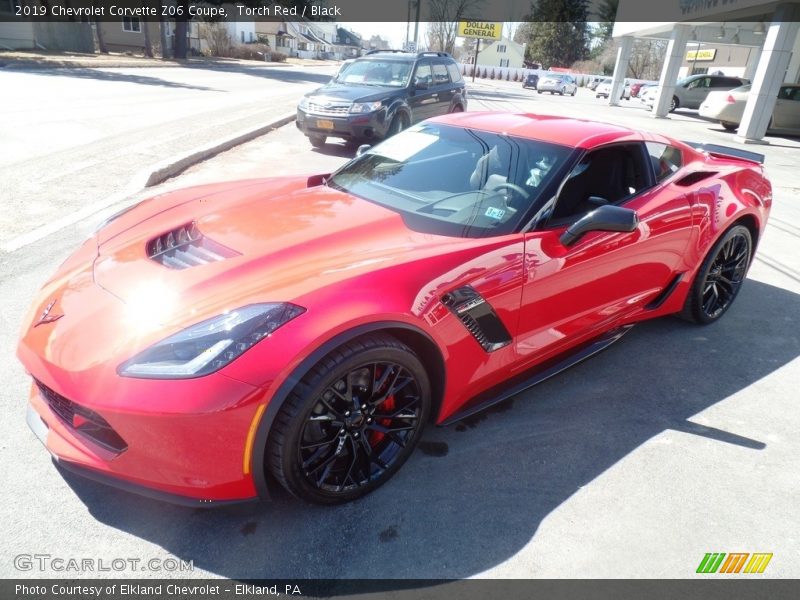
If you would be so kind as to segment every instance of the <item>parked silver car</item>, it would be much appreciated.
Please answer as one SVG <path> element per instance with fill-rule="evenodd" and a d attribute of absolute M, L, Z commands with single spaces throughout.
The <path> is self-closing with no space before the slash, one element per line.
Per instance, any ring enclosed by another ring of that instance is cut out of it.
<path fill-rule="evenodd" d="M 556 73 L 547 73 L 540 78 L 537 86 L 537 90 L 540 94 L 546 91 L 552 94 L 567 95 L 575 96 L 577 89 L 577 84 L 575 80 L 571 75 Z"/>
<path fill-rule="evenodd" d="M 711 91 L 721 91 L 732 90 L 750 82 L 742 78 L 717 75 L 696 74 L 685 78 L 678 81 L 670 105 L 670 113 L 678 108 L 698 109 Z M 653 95 L 649 102 L 645 98 L 645 102 L 652 106 L 656 95 Z"/>

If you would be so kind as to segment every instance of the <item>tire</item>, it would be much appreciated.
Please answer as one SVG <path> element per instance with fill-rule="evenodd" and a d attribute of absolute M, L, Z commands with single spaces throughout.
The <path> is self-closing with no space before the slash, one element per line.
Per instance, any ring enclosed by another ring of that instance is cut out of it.
<path fill-rule="evenodd" d="M 316 135 L 312 134 L 307 136 L 312 146 L 318 148 L 324 146 L 326 142 L 326 136 L 322 135 Z"/>
<path fill-rule="evenodd" d="M 676 96 L 673 96 L 670 104 L 669 111 L 670 112 L 674 112 L 680 106 L 680 102 Z"/>
<path fill-rule="evenodd" d="M 565 94 L 566 88 L 563 88 L 563 86 L 559 92 L 559 95 L 562 96 Z"/>
<path fill-rule="evenodd" d="M 411 454 L 419 439 L 430 412 L 431 396 L 429 378 L 418 356 L 406 345 L 388 334 L 376 333 L 348 342 L 322 359 L 298 384 L 279 411 L 267 442 L 267 463 L 272 474 L 293 495 L 311 503 L 336 504 L 351 501 L 370 492 L 389 480 Z"/>
<path fill-rule="evenodd" d="M 577 88 L 572 91 L 571 96 L 575 97 L 577 90 Z"/>
<path fill-rule="evenodd" d="M 543 92 L 542 90 L 538 90 L 537 88 L 537 93 L 540 94 L 544 93 Z"/>
<path fill-rule="evenodd" d="M 457 113 L 464 112 L 464 109 L 462 105 L 458 104 L 456 104 L 452 109 L 450 112 L 453 113 Z"/>
<path fill-rule="evenodd" d="M 725 130 L 730 131 L 734 131 L 738 129 L 739 125 L 734 123 L 721 121 L 720 123 Z"/>
<path fill-rule="evenodd" d="M 386 136 L 387 138 L 395 135 L 406 129 L 409 125 L 408 121 L 408 117 L 403 113 L 398 113 L 393 119 L 387 132 Z"/>
<path fill-rule="evenodd" d="M 752 238 L 747 226 L 735 225 L 720 238 L 709 251 L 697 273 L 688 294 L 680 316 L 687 321 L 705 325 L 717 322 L 730 307 L 738 294 L 749 267 L 753 252 Z"/>

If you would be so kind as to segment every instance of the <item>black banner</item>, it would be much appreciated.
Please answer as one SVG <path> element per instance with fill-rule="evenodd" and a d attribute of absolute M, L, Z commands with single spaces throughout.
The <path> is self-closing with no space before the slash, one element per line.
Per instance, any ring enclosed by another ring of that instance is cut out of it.
<path fill-rule="evenodd" d="M 451 580 L 250 580 L 237 581 L 215 579 L 201 580 L 89 580 L 1 580 L 0 597 L 4 600 L 258 600 L 277 598 L 338 598 L 357 597 L 361 600 L 381 599 L 402 600 L 531 600 L 535 598 L 566 600 L 573 599 L 654 600 L 731 600 L 744 599 L 795 600 L 800 592 L 800 583 L 796 580 L 752 580 L 738 576 L 727 579 L 662 580 L 489 580 L 485 579 Z"/>

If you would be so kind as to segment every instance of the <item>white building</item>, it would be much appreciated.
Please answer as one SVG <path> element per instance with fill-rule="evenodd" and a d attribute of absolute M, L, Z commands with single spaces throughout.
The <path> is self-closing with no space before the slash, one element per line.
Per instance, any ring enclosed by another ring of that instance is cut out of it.
<path fill-rule="evenodd" d="M 496 67 L 505 67 L 515 69 L 522 68 L 525 54 L 525 46 L 507 38 L 502 39 L 490 42 L 485 48 L 486 41 L 481 41 L 481 48 L 478 55 L 478 64 L 481 66 Z M 474 52 L 469 56 L 465 56 L 465 61 L 471 63 L 474 59 Z"/>
<path fill-rule="evenodd" d="M 642 10 L 642 0 L 620 0 L 613 36 L 619 41 L 620 45 L 617 57 L 609 103 L 613 105 L 618 104 L 635 37 L 668 40 L 665 63 L 660 78 L 659 92 L 652 110 L 654 117 L 666 117 L 675 87 L 688 51 L 703 49 L 703 45 L 724 42 L 729 45 L 750 48 L 741 76 L 752 80 L 752 89 L 736 139 L 744 143 L 758 142 L 764 137 L 782 82 L 800 82 L 800 0 L 738 0 L 734 2 L 698 2 L 663 4 L 658 7 L 658 18 L 671 17 L 673 21 L 653 22 L 635 22 L 633 15 Z"/>

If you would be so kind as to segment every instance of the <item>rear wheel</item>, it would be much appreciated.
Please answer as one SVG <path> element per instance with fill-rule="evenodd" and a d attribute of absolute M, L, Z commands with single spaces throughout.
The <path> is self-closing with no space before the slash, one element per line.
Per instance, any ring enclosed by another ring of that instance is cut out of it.
<path fill-rule="evenodd" d="M 431 396 L 428 376 L 419 358 L 408 346 L 386 334 L 375 334 L 349 342 L 322 359 L 299 383 L 277 415 L 268 443 L 267 456 L 270 470 L 286 489 L 296 496 L 311 502 L 333 504 L 353 500 L 375 489 L 390 479 L 412 452 L 420 437 L 430 410 Z"/>
<path fill-rule="evenodd" d="M 738 127 L 739 125 L 735 123 L 727 122 L 723 122 L 721 121 L 720 123 L 726 131 L 735 131 Z"/>
<path fill-rule="evenodd" d="M 326 141 L 326 136 L 322 135 L 309 135 L 308 138 L 313 147 L 321 147 L 325 145 Z"/>
<path fill-rule="evenodd" d="M 669 111 L 670 112 L 672 112 L 678 108 L 680 104 L 678 98 L 675 96 L 673 96 L 670 104 Z"/>
<path fill-rule="evenodd" d="M 752 237 L 747 227 L 740 225 L 733 227 L 714 244 L 700 267 L 687 297 L 681 314 L 682 318 L 700 324 L 709 324 L 718 320 L 729 308 L 738 294 L 748 270 L 752 254 Z"/>

